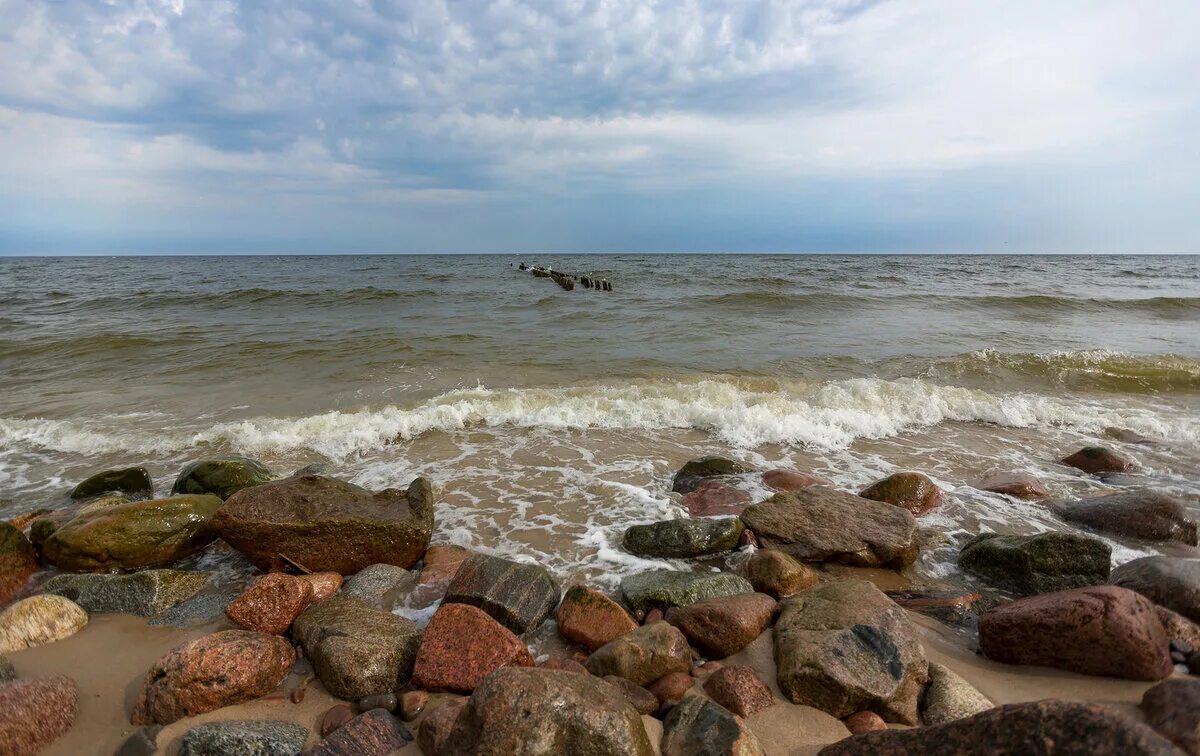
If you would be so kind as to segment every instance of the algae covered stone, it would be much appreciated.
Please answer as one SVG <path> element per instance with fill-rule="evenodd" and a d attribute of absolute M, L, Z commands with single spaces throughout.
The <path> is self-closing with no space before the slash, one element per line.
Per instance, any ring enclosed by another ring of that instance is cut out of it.
<path fill-rule="evenodd" d="M 1048 532 L 1028 536 L 1002 535 L 992 533 L 977 535 L 963 546 L 958 561 L 960 566 L 1021 594 L 1034 594 L 1107 583 L 1109 577 L 1112 547 L 1097 538 L 1067 532 Z"/>
<path fill-rule="evenodd" d="M 90 613 L 123 613 L 148 617 L 155 616 L 197 594 L 209 581 L 209 573 L 167 569 L 151 569 L 129 574 L 65 574 L 56 576 L 45 584 L 46 592 L 70 598 Z"/>
<path fill-rule="evenodd" d="M 172 492 L 176 494 L 213 494 L 224 500 L 242 489 L 267 483 L 274 479 L 274 474 L 259 462 L 241 456 L 225 456 L 194 461 L 185 466 L 175 481 Z"/>
<path fill-rule="evenodd" d="M 623 544 L 625 549 L 637 556 L 667 558 L 685 558 L 702 556 L 731 550 L 736 548 L 745 526 L 737 517 L 715 519 L 700 518 L 696 519 L 682 518 L 629 527 L 624 533 Z"/>
<path fill-rule="evenodd" d="M 134 499 L 145 499 L 153 496 L 153 485 L 147 470 L 142 467 L 131 467 L 131 468 L 108 470 L 93 475 L 78 484 L 71 492 L 69 497 L 76 500 L 87 499 L 111 493 L 119 493 Z"/>
<path fill-rule="evenodd" d="M 644 616 L 645 612 L 655 608 L 665 610 L 673 607 L 686 606 L 709 598 L 753 592 L 751 584 L 740 576 L 723 572 L 694 572 L 667 570 L 653 570 L 629 576 L 621 580 L 621 591 L 626 605 L 638 616 Z"/>
<path fill-rule="evenodd" d="M 719 456 L 708 456 L 691 460 L 678 470 L 674 476 L 672 491 L 685 494 L 694 490 L 705 481 L 714 478 L 745 474 L 751 472 L 751 468 L 733 460 Z"/>

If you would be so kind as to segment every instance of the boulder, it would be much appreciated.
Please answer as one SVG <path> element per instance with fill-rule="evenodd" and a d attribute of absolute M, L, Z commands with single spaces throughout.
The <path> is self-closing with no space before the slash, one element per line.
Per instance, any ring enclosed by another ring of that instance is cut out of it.
<path fill-rule="evenodd" d="M 599 591 L 580 585 L 576 585 L 567 590 L 557 610 L 556 620 L 559 633 L 567 640 L 585 646 L 589 651 L 593 651 L 639 626 L 618 603 Z"/>
<path fill-rule="evenodd" d="M 1061 460 L 1062 464 L 1079 469 L 1086 473 L 1093 474 L 1133 472 L 1137 470 L 1137 465 L 1132 461 L 1105 447 L 1097 446 L 1083 448 Z"/>
<path fill-rule="evenodd" d="M 665 610 L 671 607 L 686 606 L 708 598 L 754 592 L 750 583 L 740 576 L 721 572 L 688 572 L 668 570 L 655 570 L 628 576 L 621 581 L 621 590 L 625 604 L 638 616 L 644 616 L 645 612 L 655 608 Z"/>
<path fill-rule="evenodd" d="M 505 754 L 511 756 L 549 756 L 573 752 L 599 756 L 650 756 L 654 751 L 640 716 L 616 688 L 594 677 L 553 670 L 508 667 L 499 670 L 487 678 L 475 691 L 456 719 L 438 754 Z"/>
<path fill-rule="evenodd" d="M 640 627 L 610 642 L 590 655 L 585 664 L 590 673 L 599 677 L 614 675 L 624 678 L 637 685 L 646 685 L 672 672 L 688 672 L 691 667 L 691 652 L 686 639 L 680 631 L 666 622 L 660 621 Z"/>
<path fill-rule="evenodd" d="M 624 534 L 623 545 L 626 550 L 638 556 L 661 558 L 690 558 L 728 551 L 736 548 L 745 526 L 737 517 L 716 519 L 677 519 L 629 527 Z"/>
<path fill-rule="evenodd" d="M 444 597 L 445 593 L 461 564 L 472 552 L 460 546 L 439 544 L 429 546 L 424 556 L 422 568 L 417 579 L 414 594 L 417 605 L 426 606 Z"/>
<path fill-rule="evenodd" d="M 1164 681 L 1147 690 L 1141 699 L 1140 706 L 1148 724 L 1190 756 L 1200 756 L 1200 679 L 1190 678 L 1177 678 Z"/>
<path fill-rule="evenodd" d="M 820 579 L 815 571 L 784 552 L 768 549 L 759 549 L 754 552 L 743 566 L 742 573 L 752 585 L 755 591 L 780 599 L 788 597 L 817 584 Z"/>
<path fill-rule="evenodd" d="M 1188 517 L 1186 507 L 1182 501 L 1165 493 L 1149 489 L 1135 489 L 1071 501 L 1055 501 L 1051 503 L 1052 510 L 1065 520 L 1089 527 L 1102 532 L 1160 542 L 1177 542 L 1197 546 L 1197 524 Z"/>
<path fill-rule="evenodd" d="M 943 494 L 940 488 L 925 474 L 914 472 L 899 472 L 891 475 L 872 484 L 859 493 L 861 497 L 894 505 L 905 509 L 916 516 L 926 513 L 941 503 Z"/>
<path fill-rule="evenodd" d="M 625 679 L 616 675 L 607 675 L 601 679 L 617 688 L 628 701 L 640 714 L 647 715 L 654 714 L 659 708 L 659 700 L 652 692 Z"/>
<path fill-rule="evenodd" d="M 279 635 L 286 633 L 292 623 L 313 600 L 313 584 L 303 578 L 283 573 L 270 573 L 260 578 L 226 607 L 225 612 L 228 618 L 245 629 L 265 633 Z"/>
<path fill-rule="evenodd" d="M 88 615 L 81 607 L 64 597 L 51 594 L 40 594 L 16 602 L 0 613 L 0 653 L 7 653 L 50 643 L 70 636 L 82 629 L 88 622 Z"/>
<path fill-rule="evenodd" d="M 189 729 L 181 739 L 178 756 L 216 756 L 220 754 L 253 754 L 257 756 L 301 756 L 308 736 L 308 729 L 297 723 L 279 720 L 236 720 L 204 723 Z"/>
<path fill-rule="evenodd" d="M 692 696 L 672 708 L 664 721 L 664 733 L 661 746 L 661 756 L 726 756 L 732 754 L 739 756 L 757 756 L 765 753 L 757 739 L 742 719 L 713 701 L 700 696 Z"/>
<path fill-rule="evenodd" d="M 794 703 L 812 706 L 840 719 L 863 710 L 875 711 L 888 721 L 917 724 L 919 695 L 928 679 L 927 663 L 916 631 L 906 613 L 868 581 L 848 580 L 815 587 L 781 603 L 781 612 L 774 629 L 774 650 L 779 688 Z"/>
<path fill-rule="evenodd" d="M 1113 586 L 1101 586 L 1074 589 L 1029 597 L 993 609 L 979 618 L 979 649 L 988 658 L 1005 663 L 1052 667 L 1084 674 L 1120 677 L 1136 680 L 1155 681 L 1170 675 L 1173 669 L 1165 631 L 1152 603 L 1133 591 Z"/>
<path fill-rule="evenodd" d="M 290 643 L 278 636 L 240 630 L 225 630 L 201 637 L 177 647 L 160 658 L 146 674 L 130 721 L 136 725 L 169 724 L 179 719 L 255 699 L 270 693 L 286 677 L 295 661 L 295 653 Z"/>
<path fill-rule="evenodd" d="M 284 557 L 312 571 L 332 571 L 351 575 L 372 564 L 385 563 L 409 569 L 424 555 L 434 527 L 432 488 L 425 478 L 416 478 L 406 492 L 391 488 L 375 493 L 346 482 L 317 475 L 304 475 L 245 488 L 231 495 L 213 521 L 221 537 L 263 571 L 286 568 Z"/>
<path fill-rule="evenodd" d="M 1007 495 L 1022 499 L 1038 499 L 1048 497 L 1050 493 L 1038 478 L 1030 474 L 1024 473 L 1008 473 L 994 472 L 983 476 L 973 484 L 974 488 L 985 491 Z"/>
<path fill-rule="evenodd" d="M 50 579 L 44 586 L 45 592 L 69 598 L 90 613 L 121 613 L 147 617 L 153 617 L 194 596 L 208 583 L 210 573 L 167 569 L 151 569 L 128 574 L 60 574 Z"/>
<path fill-rule="evenodd" d="M 1118 567 L 1111 574 L 1111 583 L 1137 592 L 1159 605 L 1166 607 L 1195 622 L 1200 622 L 1200 559 L 1192 559 L 1163 556 L 1150 556 L 1132 560 Z"/>
<path fill-rule="evenodd" d="M 0 522 L 0 604 L 6 603 L 24 588 L 29 578 L 40 566 L 33 546 L 21 531 L 7 522 Z"/>
<path fill-rule="evenodd" d="M 961 567 L 991 580 L 997 584 L 1023 595 L 1027 595 L 1108 583 L 1111 562 L 1111 547 L 1099 539 L 1069 532 L 1047 532 L 1028 536 L 1006 535 L 987 533 L 975 536 L 962 547 L 958 560 Z"/>
<path fill-rule="evenodd" d="M 719 668 L 704 681 L 703 688 L 714 701 L 735 714 L 743 718 L 750 717 L 774 705 L 776 701 L 769 687 L 749 665 L 730 665 Z"/>
<path fill-rule="evenodd" d="M 743 523 L 755 534 L 763 548 L 782 551 L 801 561 L 813 562 L 830 561 L 856 566 L 902 568 L 914 562 L 920 549 L 915 519 L 906 509 L 824 487 L 813 487 L 799 491 L 777 494 L 765 502 L 748 507 L 742 516 Z"/>
<path fill-rule="evenodd" d="M 145 501 L 127 502 L 97 509 L 83 510 L 59 526 L 40 544 L 43 557 L 61 570 L 79 572 L 105 572 L 115 570 L 134 570 L 168 565 L 201 550 L 217 537 L 212 518 L 222 503 L 217 497 L 208 495 L 188 495 Z"/>
<path fill-rule="evenodd" d="M 425 630 L 412 672 L 412 684 L 427 690 L 466 693 L 473 691 L 489 674 L 504 666 L 533 666 L 533 659 L 525 645 L 518 637 L 482 610 L 468 604 L 444 604 L 434 614 Z"/>
<path fill-rule="evenodd" d="M 345 581 L 341 595 L 357 598 L 379 608 L 390 610 L 404 603 L 413 590 L 416 582 L 416 574 L 410 570 L 390 564 L 381 563 L 368 566 Z"/>
<path fill-rule="evenodd" d="M 174 483 L 172 492 L 176 494 L 213 494 L 224 500 L 243 489 L 268 483 L 274 479 L 274 474 L 262 464 L 248 458 L 236 456 L 227 456 L 194 461 L 185 466 Z"/>
<path fill-rule="evenodd" d="M 835 484 L 829 479 L 792 470 L 782 469 L 773 469 L 763 473 L 761 477 L 764 485 L 776 491 L 786 492 L 800 490 L 814 486 L 824 486 L 831 487 Z"/>
<path fill-rule="evenodd" d="M 692 517 L 705 517 L 721 515 L 739 515 L 753 500 L 749 493 L 719 480 L 708 480 L 680 498 L 680 504 Z"/>
<path fill-rule="evenodd" d="M 72 727 L 77 716 L 79 693 L 75 681 L 63 675 L 51 675 L 44 677 L 0 683 L 0 751 L 10 756 L 31 756 L 42 751 Z"/>
<path fill-rule="evenodd" d="M 356 700 L 369 695 L 391 692 L 409 678 L 421 639 L 421 630 L 414 622 L 374 607 L 359 599 L 338 595 L 321 602 L 311 604 L 293 623 L 292 636 L 300 644 L 325 688 L 334 696 L 346 700 Z"/>
<path fill-rule="evenodd" d="M 856 735 L 822 749 L 818 756 L 955 756 L 959 754 L 987 754 L 991 756 L 1091 756 L 1095 754 L 1121 754 L 1125 756 L 1171 756 L 1176 753 L 1170 743 L 1149 728 L 1120 713 L 1099 704 L 1053 700 L 999 706 L 968 718 L 939 725 L 903 730 L 892 729 Z"/>
<path fill-rule="evenodd" d="M 526 564 L 484 554 L 472 554 L 462 562 L 446 593 L 443 603 L 465 603 L 480 608 L 513 632 L 520 635 L 538 627 L 557 606 L 560 596 L 558 585 L 546 568 L 536 564 Z"/>
<path fill-rule="evenodd" d="M 383 709 L 376 708 L 361 714 L 335 730 L 307 752 L 304 756 L 384 756 L 402 748 L 413 740 L 411 732 L 395 716 Z"/>
<path fill-rule="evenodd" d="M 933 662 L 929 662 L 929 681 L 921 700 L 921 720 L 924 725 L 937 725 L 969 717 L 992 708 L 994 704 L 973 686 L 946 666 Z"/>
<path fill-rule="evenodd" d="M 672 490 L 677 493 L 686 494 L 693 491 L 706 481 L 715 478 L 750 473 L 751 469 L 733 460 L 718 456 L 707 456 L 689 461 L 677 471 L 673 479 Z"/>
<path fill-rule="evenodd" d="M 776 601 L 764 593 L 745 593 L 703 600 L 674 611 L 669 623 L 677 626 L 688 640 L 710 658 L 721 659 L 736 653 L 747 646 L 769 627 L 776 611 Z"/>
<path fill-rule="evenodd" d="M 344 581 L 342 576 L 336 572 L 316 572 L 297 576 L 310 583 L 313 589 L 313 601 L 322 601 L 334 595 L 342 586 Z"/>
<path fill-rule="evenodd" d="M 419 726 L 417 734 L 417 742 L 422 754 L 429 756 L 449 755 L 445 749 L 445 745 L 453 729 L 459 715 L 468 702 L 467 698 L 451 698 L 446 700 L 424 717 Z"/>
<path fill-rule="evenodd" d="M 133 499 L 148 499 L 153 497 L 153 485 L 148 471 L 142 467 L 133 467 L 129 468 L 109 470 L 94 474 L 78 484 L 69 494 L 69 498 L 76 500 L 89 499 L 107 494 L 118 493 Z"/>

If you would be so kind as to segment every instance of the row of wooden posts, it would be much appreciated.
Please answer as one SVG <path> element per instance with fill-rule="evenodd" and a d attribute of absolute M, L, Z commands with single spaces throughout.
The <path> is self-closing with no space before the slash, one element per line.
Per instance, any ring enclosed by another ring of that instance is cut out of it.
<path fill-rule="evenodd" d="M 574 290 L 576 281 L 585 288 L 612 292 L 612 284 L 605 279 L 597 279 L 589 276 L 558 272 L 541 266 L 529 266 L 522 261 L 517 268 L 522 271 L 530 271 L 534 277 L 550 278 L 565 290 L 570 291 Z"/>

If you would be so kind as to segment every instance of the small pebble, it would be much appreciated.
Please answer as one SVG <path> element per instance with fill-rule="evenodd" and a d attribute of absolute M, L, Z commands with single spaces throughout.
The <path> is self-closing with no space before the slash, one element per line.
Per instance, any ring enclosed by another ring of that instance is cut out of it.
<path fill-rule="evenodd" d="M 358 712 L 363 713 L 374 709 L 381 708 L 389 712 L 394 712 L 398 706 L 397 696 L 393 693 L 384 693 L 365 697 L 359 700 L 358 705 Z"/>
<path fill-rule="evenodd" d="M 882 718 L 876 713 L 868 711 L 861 711 L 852 715 L 845 720 L 845 724 L 852 734 L 858 734 L 878 730 L 882 730 L 886 729 L 886 724 Z"/>
<path fill-rule="evenodd" d="M 347 705 L 343 704 L 332 706 L 322 717 L 320 725 L 320 733 L 322 738 L 326 737 L 333 732 L 354 718 L 354 714 L 351 708 Z"/>
<path fill-rule="evenodd" d="M 306 692 L 306 687 L 297 687 L 291 691 L 290 698 L 293 704 L 298 704 L 303 702 Z"/>
<path fill-rule="evenodd" d="M 429 695 L 426 691 L 407 691 L 400 696 L 399 704 L 400 714 L 403 721 L 410 722 L 414 720 L 424 709 L 427 705 L 429 699 Z"/>

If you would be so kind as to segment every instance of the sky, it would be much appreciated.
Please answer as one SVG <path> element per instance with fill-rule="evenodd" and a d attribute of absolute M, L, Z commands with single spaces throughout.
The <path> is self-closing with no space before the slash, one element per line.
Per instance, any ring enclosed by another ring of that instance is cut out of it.
<path fill-rule="evenodd" d="M 969 0 L 646 2 L 634 0 L 452 0 L 0 0 L 0 254 L 472 252 L 1058 252 L 1200 253 L 1200 1 Z"/>

